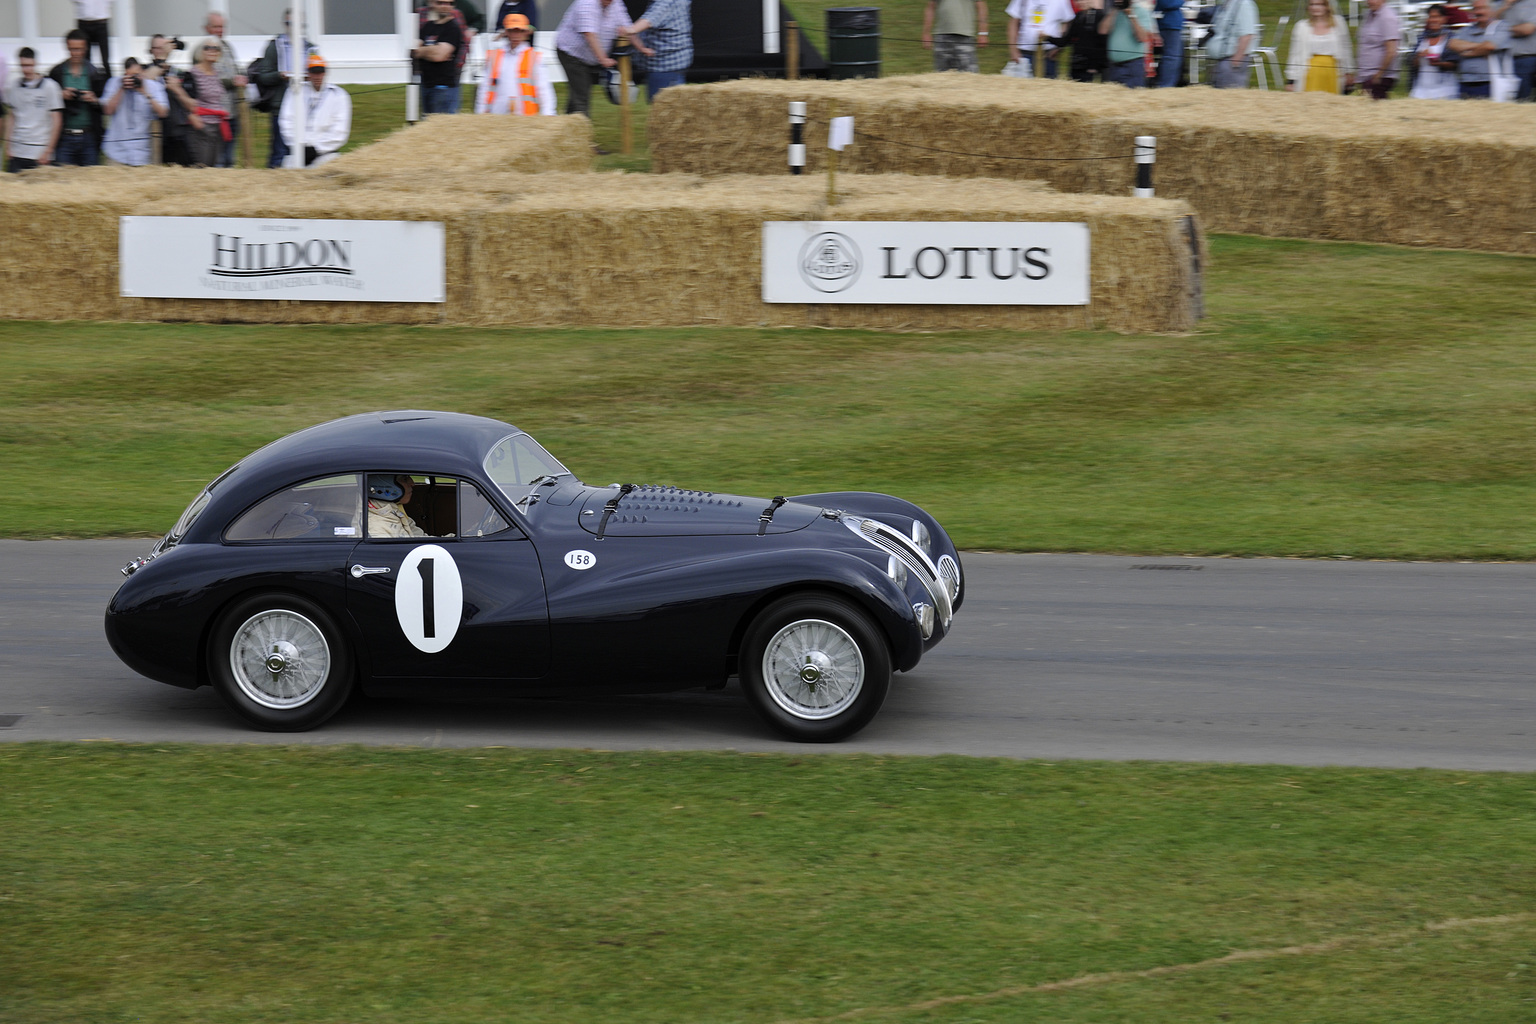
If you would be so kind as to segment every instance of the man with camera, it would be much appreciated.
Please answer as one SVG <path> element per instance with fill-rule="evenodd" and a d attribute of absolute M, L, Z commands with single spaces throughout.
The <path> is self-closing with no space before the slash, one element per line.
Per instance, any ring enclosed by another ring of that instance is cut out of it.
<path fill-rule="evenodd" d="M 56 159 L 56 163 L 90 166 L 97 164 L 102 130 L 102 115 L 100 97 L 107 80 L 107 71 L 93 65 L 86 59 L 90 44 L 86 32 L 75 28 L 64 37 L 69 58 L 53 67 L 47 76 L 59 84 L 65 104 L 63 130 Z"/>
<path fill-rule="evenodd" d="M 164 91 L 163 99 L 169 110 L 160 118 L 162 142 L 160 162 L 169 165 L 191 166 L 192 162 L 188 140 L 189 124 L 185 100 L 186 94 L 181 85 L 181 73 L 170 64 L 170 56 L 174 51 L 185 50 L 186 45 L 180 37 L 169 38 L 160 33 L 150 37 L 151 62 L 140 67 L 138 74 L 143 81 L 160 84 Z"/>
<path fill-rule="evenodd" d="M 1112 6 L 1105 14 L 1107 58 L 1104 79 L 1133 89 L 1147 86 L 1146 69 L 1147 43 L 1158 43 L 1150 12 L 1145 8 L 1128 0 L 1113 0 Z"/>
<path fill-rule="evenodd" d="M 154 120 L 165 117 L 169 112 L 165 87 L 160 81 L 145 78 L 140 64 L 134 57 L 125 58 L 123 75 L 110 79 L 103 94 L 102 109 L 111 119 L 103 139 L 103 152 L 109 162 L 129 166 L 145 166 L 151 159 L 150 127 Z"/>

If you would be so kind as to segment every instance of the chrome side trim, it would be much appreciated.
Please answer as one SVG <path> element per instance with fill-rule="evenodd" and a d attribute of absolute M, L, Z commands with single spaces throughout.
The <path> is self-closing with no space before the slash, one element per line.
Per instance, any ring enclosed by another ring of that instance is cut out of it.
<path fill-rule="evenodd" d="M 952 621 L 953 606 L 949 588 L 933 561 L 913 541 L 900 531 L 880 521 L 845 513 L 840 520 L 856 535 L 900 560 L 919 581 L 932 599 L 940 622 L 947 629 Z"/>

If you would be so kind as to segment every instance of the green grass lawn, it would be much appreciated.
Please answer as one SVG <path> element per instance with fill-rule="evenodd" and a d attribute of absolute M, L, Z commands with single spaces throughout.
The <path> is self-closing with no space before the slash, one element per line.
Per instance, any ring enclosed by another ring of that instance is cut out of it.
<path fill-rule="evenodd" d="M 0 1022 L 261 1021 L 770 1022 L 866 1011 L 848 1018 L 904 1022 L 1434 1022 L 1506 1024 L 1536 1018 L 1536 792 L 1530 775 L 873 757 L 268 747 L 140 747 L 27 744 L 0 747 L 0 815 L 7 824 L 0 884 Z M 1095 974 L 1112 974 L 1074 987 L 1029 989 Z M 1199 966 L 1244 950 L 1255 957 Z"/>
<path fill-rule="evenodd" d="M 1102 332 L 889 334 L 814 330 L 550 330 L 0 322 L 0 458 L 21 486 L 0 508 L 0 537 L 160 534 L 205 482 L 249 452 L 280 435 L 345 413 L 400 407 L 442 408 L 501 417 L 531 431 L 585 480 L 654 482 L 763 496 L 855 487 L 899 493 L 931 509 L 965 548 L 1426 558 L 1536 558 L 1530 511 L 1536 496 L 1536 391 L 1528 300 L 1536 266 L 1529 258 L 1226 236 L 1213 239 L 1206 322 L 1191 336 L 1126 336 Z"/>

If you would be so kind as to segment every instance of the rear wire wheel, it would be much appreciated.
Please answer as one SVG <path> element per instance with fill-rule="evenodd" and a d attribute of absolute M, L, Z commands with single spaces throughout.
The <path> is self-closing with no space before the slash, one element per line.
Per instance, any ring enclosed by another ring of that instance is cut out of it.
<path fill-rule="evenodd" d="M 343 637 L 323 609 L 307 599 L 289 593 L 251 596 L 236 603 L 219 618 L 208 647 L 209 674 L 218 693 L 232 709 L 258 728 L 274 731 L 300 731 L 314 728 L 330 718 L 344 704 L 353 686 L 354 671 L 351 656 Z"/>
<path fill-rule="evenodd" d="M 865 612 L 846 600 L 828 595 L 800 595 L 783 598 L 759 613 L 745 635 L 739 663 L 743 690 L 754 709 L 771 727 L 792 739 L 804 742 L 834 742 L 855 734 L 874 718 L 889 691 L 892 664 L 889 646 L 882 632 Z"/>

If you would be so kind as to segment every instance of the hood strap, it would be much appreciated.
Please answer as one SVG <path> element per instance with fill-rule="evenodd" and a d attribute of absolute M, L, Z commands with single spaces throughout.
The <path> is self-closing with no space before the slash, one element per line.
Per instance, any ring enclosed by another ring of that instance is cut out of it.
<path fill-rule="evenodd" d="M 778 508 L 788 501 L 784 496 L 775 496 L 769 506 L 763 510 L 759 517 L 758 536 L 763 536 L 774 515 Z"/>

